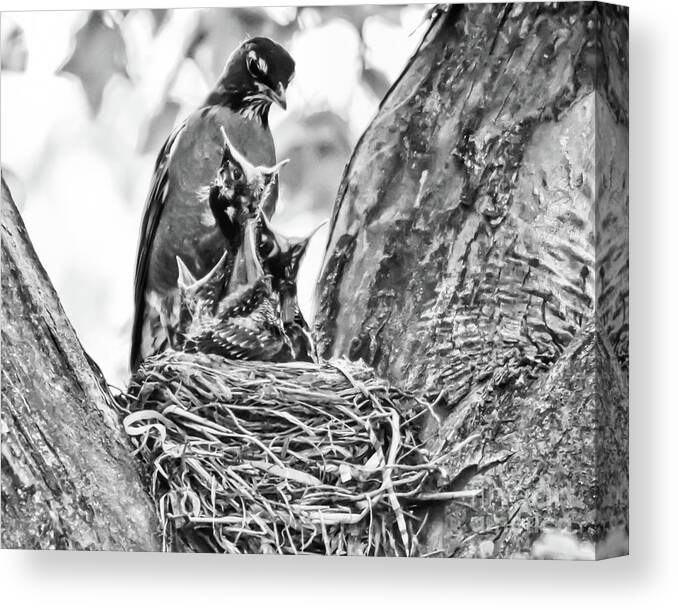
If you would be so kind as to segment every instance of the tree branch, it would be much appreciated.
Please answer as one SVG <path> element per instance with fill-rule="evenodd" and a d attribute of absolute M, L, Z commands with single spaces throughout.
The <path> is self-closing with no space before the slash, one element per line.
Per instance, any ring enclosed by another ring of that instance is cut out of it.
<path fill-rule="evenodd" d="M 153 505 L 145 490 L 131 447 L 119 424 L 106 383 L 101 373 L 84 351 L 32 246 L 22 220 L 3 178 L 2 183 L 2 486 L 2 548 L 128 550 L 159 550 L 157 522 Z"/>

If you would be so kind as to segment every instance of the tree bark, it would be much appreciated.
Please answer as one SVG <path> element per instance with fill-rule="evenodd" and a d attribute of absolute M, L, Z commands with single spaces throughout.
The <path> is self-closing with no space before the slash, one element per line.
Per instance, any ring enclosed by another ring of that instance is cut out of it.
<path fill-rule="evenodd" d="M 466 480 L 485 491 L 477 503 L 441 507 L 429 528 L 431 549 L 462 556 L 525 554 L 541 531 L 550 526 L 566 528 L 597 544 L 611 528 L 628 524 L 628 13 L 626 8 L 594 3 L 457 5 L 439 9 L 416 54 L 383 101 L 377 115 L 360 140 L 345 171 L 334 208 L 329 241 L 319 285 L 316 333 L 321 355 L 361 358 L 389 379 L 440 396 L 439 405 L 447 438 L 472 439 L 450 464 L 451 469 L 465 468 Z"/>
<path fill-rule="evenodd" d="M 1 420 L 2 444 L 2 548 L 44 549 L 159 550 L 158 526 L 152 501 L 147 494 L 135 459 L 112 406 L 112 399 L 103 376 L 84 351 L 30 242 L 25 228 L 3 179 L 2 184 L 2 402 Z"/>

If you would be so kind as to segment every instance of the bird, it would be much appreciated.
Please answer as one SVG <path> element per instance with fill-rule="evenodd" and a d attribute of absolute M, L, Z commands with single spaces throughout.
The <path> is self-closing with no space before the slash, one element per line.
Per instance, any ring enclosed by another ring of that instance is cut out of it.
<path fill-rule="evenodd" d="M 277 188 L 279 170 L 290 161 L 286 158 L 272 167 L 256 166 L 243 156 L 230 141 L 226 132 L 222 127 L 223 149 L 221 161 L 216 177 L 203 195 L 209 203 L 209 208 L 215 222 L 225 239 L 227 250 L 234 254 L 239 248 L 247 218 L 254 218 L 259 214 L 262 201 L 267 201 L 269 191 Z"/>
<path fill-rule="evenodd" d="M 229 359 L 277 362 L 288 362 L 294 359 L 292 346 L 285 332 L 281 317 L 279 296 L 272 286 L 271 276 L 265 273 L 260 261 L 256 245 L 257 220 L 249 218 L 244 228 L 242 242 L 231 267 L 222 260 L 225 270 L 230 270 L 228 293 L 216 303 L 206 302 L 199 296 L 189 325 L 182 335 L 183 351 L 216 354 Z M 183 294 L 195 291 L 195 285 L 182 287 Z M 225 253 L 224 260 L 231 254 Z"/>
<path fill-rule="evenodd" d="M 182 331 L 173 334 L 181 338 L 180 349 L 186 352 L 216 354 L 228 359 L 279 362 L 288 362 L 294 359 L 293 347 L 286 334 L 280 313 L 280 295 L 273 289 L 271 276 L 264 272 L 257 249 L 258 218 L 249 217 L 243 228 L 243 238 L 234 259 L 228 249 L 214 268 L 203 279 L 196 280 L 178 257 L 180 270 L 178 280 L 182 311 L 181 320 Z M 225 283 L 227 290 L 221 290 Z"/>
<path fill-rule="evenodd" d="M 161 312 L 162 323 L 171 348 L 189 352 L 213 353 L 232 359 L 260 360 L 281 362 L 293 360 L 292 346 L 285 333 L 280 308 L 280 295 L 274 288 L 271 275 L 264 271 L 258 250 L 259 240 L 261 205 L 277 182 L 278 171 L 289 161 L 284 160 L 272 167 L 255 166 L 247 161 L 230 142 L 224 132 L 224 148 L 221 165 L 208 189 L 209 208 L 214 216 L 216 224 L 233 247 L 226 247 L 220 261 L 205 275 L 198 280 L 179 255 L 176 260 L 178 269 L 177 294 L 166 300 Z"/>
<path fill-rule="evenodd" d="M 264 270 L 272 277 L 272 287 L 279 295 L 283 328 L 292 346 L 294 360 L 312 362 L 317 361 L 314 344 L 309 326 L 300 309 L 297 296 L 297 281 L 300 265 L 312 237 L 327 221 L 322 223 L 306 236 L 301 238 L 287 237 L 273 229 L 263 209 L 260 216 L 258 248 Z"/>
<path fill-rule="evenodd" d="M 252 219 L 256 225 L 262 202 L 266 200 L 271 190 L 276 187 L 279 171 L 290 159 L 285 159 L 272 167 L 252 165 L 233 145 L 223 129 L 223 151 L 220 165 L 211 184 L 203 189 L 202 196 L 208 199 L 208 206 L 217 227 L 222 231 L 227 243 L 221 258 L 207 274 L 198 279 L 178 254 L 176 258 L 178 275 L 177 290 L 169 294 L 163 299 L 159 308 L 160 323 L 166 342 L 165 347 L 176 347 L 182 343 L 187 326 L 205 325 L 203 320 L 217 316 L 217 306 L 225 300 L 230 291 L 234 290 L 241 284 L 254 284 L 261 274 L 252 272 L 252 257 L 244 259 L 243 240 L 248 220 Z"/>
<path fill-rule="evenodd" d="M 193 276 L 202 277 L 218 263 L 227 245 L 227 239 L 218 227 L 203 195 L 204 188 L 213 178 L 222 158 L 222 128 L 243 156 L 255 164 L 273 166 L 276 161 L 274 144 L 268 123 L 269 110 L 274 103 L 286 110 L 286 91 L 295 74 L 295 61 L 283 47 L 269 38 L 255 37 L 240 44 L 230 56 L 218 81 L 201 106 L 174 129 L 165 142 L 157 157 L 150 189 L 143 212 L 136 263 L 134 289 L 134 314 L 130 355 L 130 367 L 133 372 L 143 358 L 164 348 L 168 342 L 164 332 L 160 314 L 168 297 L 177 291 L 178 268 L 176 257 L 180 257 Z M 277 185 L 269 191 L 262 205 L 269 215 L 274 214 L 277 198 Z"/>

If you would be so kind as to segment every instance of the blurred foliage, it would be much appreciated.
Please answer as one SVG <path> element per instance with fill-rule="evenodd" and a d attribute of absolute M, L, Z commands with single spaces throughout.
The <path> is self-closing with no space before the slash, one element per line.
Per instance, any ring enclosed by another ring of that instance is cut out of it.
<path fill-rule="evenodd" d="M 279 158 L 291 158 L 281 177 L 281 207 L 272 222 L 288 234 L 304 234 L 329 216 L 342 172 L 353 145 L 373 115 L 380 100 L 417 44 L 425 6 L 364 6 L 149 10 L 76 11 L 3 13 L 1 24 L 1 119 L 2 171 L 14 193 L 34 244 L 86 348 L 101 365 L 109 380 L 124 383 L 132 306 L 132 282 L 138 227 L 156 153 L 173 126 L 201 104 L 233 49 L 248 36 L 270 36 L 288 48 L 297 61 L 297 73 L 288 93 L 289 111 L 272 110 L 271 123 Z M 323 233 L 314 240 L 302 272 L 301 305 L 310 316 L 313 310 L 311 296 L 324 245 Z"/>
<path fill-rule="evenodd" d="M 96 112 L 99 108 L 102 100 L 104 89 L 113 75 L 120 74 L 128 78 L 126 67 L 127 63 L 125 44 L 121 30 L 120 20 L 116 18 L 116 13 L 109 13 L 105 11 L 91 11 L 84 25 L 76 32 L 74 47 L 64 65 L 60 68 L 60 72 L 68 72 L 78 77 L 81 82 L 91 108 Z"/>
<path fill-rule="evenodd" d="M 8 70 L 21 72 L 25 70 L 27 59 L 27 52 L 25 38 L 22 29 L 15 24 L 7 28 L 6 35 L 3 29 L 2 50 L 0 60 L 0 66 L 2 70 Z"/>

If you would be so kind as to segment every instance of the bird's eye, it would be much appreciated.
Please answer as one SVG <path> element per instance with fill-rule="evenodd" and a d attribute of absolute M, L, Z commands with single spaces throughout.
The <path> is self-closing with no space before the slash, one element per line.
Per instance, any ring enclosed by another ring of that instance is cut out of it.
<path fill-rule="evenodd" d="M 247 66 L 248 70 L 252 76 L 255 76 L 257 72 L 256 63 L 256 58 L 250 55 L 247 59 Z"/>
<path fill-rule="evenodd" d="M 238 167 L 234 167 L 233 170 L 233 178 L 237 181 L 241 180 L 242 176 L 242 172 Z"/>
<path fill-rule="evenodd" d="M 247 56 L 246 63 L 247 68 L 250 74 L 257 80 L 265 79 L 265 78 L 268 73 L 268 65 L 265 59 L 259 56 L 254 50 L 250 50 Z"/>

